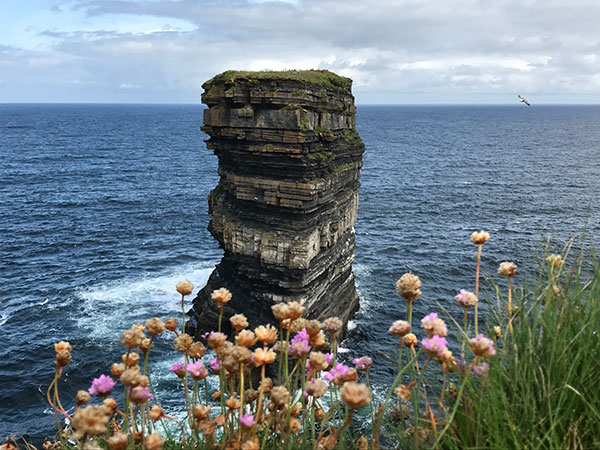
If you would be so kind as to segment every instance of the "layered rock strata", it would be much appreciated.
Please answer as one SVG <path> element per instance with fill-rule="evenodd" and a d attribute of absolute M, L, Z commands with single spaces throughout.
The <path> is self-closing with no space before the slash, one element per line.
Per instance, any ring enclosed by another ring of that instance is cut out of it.
<path fill-rule="evenodd" d="M 346 323 L 359 306 L 352 268 L 355 247 L 354 226 L 357 215 L 360 173 L 364 146 L 355 129 L 355 109 L 350 80 L 326 71 L 250 72 L 228 71 L 204 83 L 202 101 L 209 107 L 204 112 L 204 130 L 210 137 L 206 144 L 218 157 L 220 182 L 209 194 L 210 231 L 224 250 L 224 256 L 195 300 L 192 314 L 196 335 L 216 328 L 218 309 L 209 296 L 214 289 L 226 287 L 234 296 L 225 309 L 223 324 L 227 327 L 229 315 L 242 312 L 247 316 L 252 327 L 274 321 L 270 307 L 277 302 L 304 301 L 307 318 L 323 319 L 336 315 Z"/>

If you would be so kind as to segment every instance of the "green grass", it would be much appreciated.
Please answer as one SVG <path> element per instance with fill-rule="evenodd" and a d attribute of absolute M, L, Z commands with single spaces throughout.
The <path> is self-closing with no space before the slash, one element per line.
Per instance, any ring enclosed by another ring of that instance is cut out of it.
<path fill-rule="evenodd" d="M 348 78 L 340 76 L 327 70 L 300 70 L 278 71 L 264 71 L 258 72 L 229 70 L 214 77 L 206 83 L 207 85 L 223 83 L 226 84 L 231 84 L 237 81 L 257 82 L 264 81 L 292 81 L 324 87 L 340 92 L 350 93 L 352 80 Z M 295 91 L 293 95 L 298 95 Z"/>
<path fill-rule="evenodd" d="M 443 442 L 443 449 L 579 449 L 600 448 L 600 348 L 600 265 L 594 259 L 592 268 L 584 278 L 581 260 L 568 270 L 543 268 L 544 276 L 533 285 L 524 287 L 516 295 L 520 323 L 514 323 L 513 335 L 503 326 L 506 339 L 495 361 L 491 361 L 488 378 L 470 381 L 465 388 L 465 395 Z M 492 315 L 490 325 L 501 323 L 502 318 Z"/>

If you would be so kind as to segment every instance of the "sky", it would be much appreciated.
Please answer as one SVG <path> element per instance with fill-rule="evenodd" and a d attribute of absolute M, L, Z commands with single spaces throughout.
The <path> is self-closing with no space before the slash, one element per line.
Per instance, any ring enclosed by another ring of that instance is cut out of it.
<path fill-rule="evenodd" d="M 512 104 L 520 93 L 533 104 L 556 103 L 600 103 L 600 0 L 287 0 L 283 1 L 243 0 L 0 0 L 0 102 L 66 102 L 199 103 L 202 83 L 218 73 L 231 69 L 245 70 L 327 69 L 352 78 L 357 104 L 443 104 L 447 103 Z"/>

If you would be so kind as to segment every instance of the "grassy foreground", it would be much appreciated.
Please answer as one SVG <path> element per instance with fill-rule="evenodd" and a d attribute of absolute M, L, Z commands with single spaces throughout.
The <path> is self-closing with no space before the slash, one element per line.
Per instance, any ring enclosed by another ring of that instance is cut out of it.
<path fill-rule="evenodd" d="M 185 297 L 192 294 L 193 286 L 186 280 L 176 286 L 181 296 L 182 320 L 152 318 L 121 333 L 125 350 L 121 361 L 114 363 L 109 374 L 94 379 L 88 390 L 77 392 L 77 408 L 71 417 L 62 406 L 57 386 L 65 366 L 71 362 L 71 344 L 64 342 L 56 343 L 56 375 L 47 392 L 48 402 L 56 412 L 57 438 L 44 444 L 44 448 L 126 449 L 338 449 L 425 448 L 458 449 L 599 449 L 600 445 L 600 337 L 600 267 L 593 258 L 566 266 L 568 247 L 561 253 L 542 257 L 536 282 L 515 289 L 516 264 L 502 261 L 497 272 L 502 286 L 489 279 L 498 296 L 489 300 L 491 313 L 483 320 L 478 313 L 481 252 L 490 234 L 474 232 L 474 292 L 462 289 L 454 299 L 463 309 L 462 317 L 451 317 L 441 304 L 417 323 L 411 307 L 421 294 L 419 277 L 408 272 L 395 285 L 406 306 L 405 316 L 391 323 L 388 332 L 399 342 L 392 353 L 397 365 L 397 375 L 383 399 L 375 401 L 371 396 L 370 372 L 376 370 L 369 355 L 354 359 L 351 366 L 340 362 L 337 353 L 337 336 L 342 324 L 336 317 L 321 322 L 303 319 L 304 307 L 296 302 L 274 305 L 273 312 L 279 326 L 262 325 L 251 330 L 243 314 L 229 318 L 236 334 L 231 337 L 221 333 L 223 307 L 232 297 L 226 289 L 213 291 L 213 300 L 221 314 L 215 331 L 205 335 L 202 343 L 185 334 Z M 174 419 L 156 403 L 152 383 L 152 350 L 156 335 L 172 332 L 174 349 L 182 359 L 170 369 L 183 385 L 186 417 Z M 120 403 L 112 395 L 118 388 L 123 395 Z M 267 368 L 278 376 L 267 377 Z"/>

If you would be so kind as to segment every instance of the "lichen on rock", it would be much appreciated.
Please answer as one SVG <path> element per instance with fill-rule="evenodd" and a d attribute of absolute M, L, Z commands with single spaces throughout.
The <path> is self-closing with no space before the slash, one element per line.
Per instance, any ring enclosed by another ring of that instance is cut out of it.
<path fill-rule="evenodd" d="M 354 258 L 354 225 L 357 213 L 360 173 L 364 146 L 355 129 L 355 109 L 350 80 L 327 71 L 250 72 L 227 71 L 206 82 L 201 100 L 209 107 L 205 110 L 203 130 L 210 136 L 206 146 L 218 156 L 220 180 L 209 196 L 210 231 L 224 250 L 224 256 L 195 300 L 192 315 L 197 334 L 215 328 L 217 310 L 210 300 L 211 290 L 226 286 L 234 295 L 225 309 L 226 316 L 244 311 L 252 327 L 272 320 L 271 305 L 283 301 L 304 301 L 309 318 L 323 319 L 338 315 L 345 324 L 359 306 L 352 270 Z"/>

